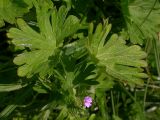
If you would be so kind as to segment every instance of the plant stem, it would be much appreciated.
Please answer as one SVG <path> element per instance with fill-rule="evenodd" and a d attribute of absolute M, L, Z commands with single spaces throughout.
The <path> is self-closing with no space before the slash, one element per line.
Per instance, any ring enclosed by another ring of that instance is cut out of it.
<path fill-rule="evenodd" d="M 113 115 L 117 114 L 115 112 L 115 107 L 114 102 L 113 93 L 111 89 L 111 99 L 112 107 Z"/>
<path fill-rule="evenodd" d="M 155 54 L 155 59 L 157 67 L 158 76 L 160 76 L 160 57 L 157 45 L 157 42 L 160 42 L 155 40 L 157 39 L 153 39 L 153 46 Z"/>
<path fill-rule="evenodd" d="M 145 112 L 145 104 L 147 95 L 148 87 L 148 86 L 150 82 L 150 78 L 148 78 L 147 83 L 145 89 L 143 102 L 143 109 Z"/>

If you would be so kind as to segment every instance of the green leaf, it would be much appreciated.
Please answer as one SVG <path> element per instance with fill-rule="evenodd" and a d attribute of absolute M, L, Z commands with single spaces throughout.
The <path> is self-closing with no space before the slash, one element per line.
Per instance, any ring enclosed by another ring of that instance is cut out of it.
<path fill-rule="evenodd" d="M 121 0 L 121 4 L 123 15 L 124 16 L 127 27 L 128 32 L 130 37 L 130 40 L 134 43 L 142 44 L 145 42 L 142 40 L 149 38 L 156 38 L 157 36 L 157 32 L 159 32 L 160 30 L 160 6 L 160 2 L 157 1 L 159 0 L 125 0 Z"/>
<path fill-rule="evenodd" d="M 63 107 L 63 108 L 60 113 L 56 119 L 57 120 L 61 120 L 65 119 L 66 115 L 67 117 L 68 112 L 66 107 Z"/>
<path fill-rule="evenodd" d="M 113 120 L 122 120 L 119 116 L 113 115 Z"/>
<path fill-rule="evenodd" d="M 32 93 L 31 95 L 32 89 L 30 88 L 25 87 L 27 88 L 23 89 L 20 89 L 22 90 L 13 97 L 15 98 L 13 98 L 11 103 L 13 103 L 8 105 L 0 112 L 0 120 L 8 120 L 9 115 L 18 107 L 18 105 L 23 103 L 26 99 L 31 97 Z"/>
<path fill-rule="evenodd" d="M 26 87 L 21 85 L 21 84 L 0 84 L 0 92 L 8 92 L 21 89 L 21 88 Z"/>
<path fill-rule="evenodd" d="M 134 120 L 146 120 L 144 114 L 144 112 L 142 106 L 139 102 L 136 102 L 131 105 L 131 110 L 129 112 L 130 116 L 129 114 L 129 119 Z"/>
<path fill-rule="evenodd" d="M 91 114 L 91 117 L 90 115 L 89 120 L 95 120 L 96 114 Z"/>
<path fill-rule="evenodd" d="M 45 94 L 49 92 L 44 88 L 41 86 L 35 86 L 34 85 L 33 90 L 39 93 Z"/>
<path fill-rule="evenodd" d="M 107 35 L 111 28 L 111 25 L 107 23 L 109 22 L 107 21 L 106 20 L 104 25 L 103 27 L 100 23 L 97 27 L 94 34 L 89 32 L 90 33 L 88 39 L 88 41 L 89 45 L 87 46 L 92 56 L 94 56 L 94 59 L 98 59 L 96 61 L 99 66 L 104 66 L 107 73 L 112 76 L 119 79 L 127 82 L 130 83 L 142 84 L 143 82 L 143 80 L 142 79 L 147 77 L 147 76 L 144 72 L 143 74 L 143 69 L 140 67 L 145 67 L 148 65 L 147 64 L 145 60 L 142 60 L 146 57 L 146 53 L 142 51 L 140 47 L 136 45 L 128 46 L 126 45 L 125 40 L 121 39 L 123 38 L 121 37 L 116 34 L 112 34 L 110 38 L 109 37 L 108 38 Z M 105 41 L 106 37 L 107 37 L 107 43 L 105 45 Z M 94 52 L 95 48 L 97 48 L 96 51 L 95 50 Z"/>
<path fill-rule="evenodd" d="M 51 1 L 49 2 L 44 1 L 38 2 L 34 0 L 34 4 L 36 8 L 37 16 L 37 20 L 39 28 L 40 33 L 36 31 L 26 24 L 24 20 L 20 19 L 16 20 L 19 27 L 19 29 L 15 28 L 11 28 L 9 31 L 8 36 L 13 39 L 12 41 L 14 45 L 18 46 L 22 46 L 25 48 L 29 48 L 29 51 L 25 51 L 21 54 L 20 54 L 14 59 L 14 63 L 18 65 L 22 65 L 18 68 L 18 75 L 21 76 L 25 76 L 30 77 L 37 73 L 39 73 L 41 77 L 43 77 L 47 75 L 51 75 L 53 71 L 53 68 L 58 61 L 59 47 L 62 47 L 64 39 L 72 35 L 78 30 L 80 26 L 78 18 L 74 16 L 70 15 L 67 18 L 68 9 L 64 6 L 60 7 L 58 11 L 54 8 Z"/>
<path fill-rule="evenodd" d="M 103 96 L 106 91 L 111 89 L 112 88 L 113 88 L 114 83 L 112 78 L 108 76 L 107 75 L 105 72 L 106 71 L 99 70 L 99 73 L 100 71 L 98 78 L 97 76 L 97 80 L 99 83 L 100 84 L 96 85 L 96 96 L 98 96 L 100 98 Z"/>
<path fill-rule="evenodd" d="M 24 13 L 29 12 L 29 8 L 30 9 L 32 5 L 31 6 L 31 1 L 27 0 L 19 0 L 21 1 L 17 0 L 0 0 L 0 27 L 4 26 L 4 21 L 5 21 L 12 24 L 16 22 L 15 18 L 18 17 L 24 16 L 23 15 Z"/>
<path fill-rule="evenodd" d="M 18 105 L 8 105 L 0 114 L 0 119 L 3 120 L 1 119 L 6 120 L 9 115 L 16 109 Z"/>

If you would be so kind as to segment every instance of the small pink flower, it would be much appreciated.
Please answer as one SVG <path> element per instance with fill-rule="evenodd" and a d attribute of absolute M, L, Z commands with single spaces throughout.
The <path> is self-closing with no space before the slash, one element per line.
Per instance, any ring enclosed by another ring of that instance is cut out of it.
<path fill-rule="evenodd" d="M 84 105 L 87 109 L 88 108 L 92 106 L 92 98 L 90 96 L 86 96 L 84 99 Z"/>

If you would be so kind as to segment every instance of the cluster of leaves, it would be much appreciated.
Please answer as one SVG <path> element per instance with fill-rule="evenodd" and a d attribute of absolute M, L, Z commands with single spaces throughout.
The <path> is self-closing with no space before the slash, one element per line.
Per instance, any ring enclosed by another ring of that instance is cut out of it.
<path fill-rule="evenodd" d="M 5 78 L 0 83 L 0 95 L 2 99 L 0 103 L 0 119 L 13 119 L 54 120 L 73 120 L 77 119 L 84 120 L 88 119 L 91 120 L 119 120 L 123 119 L 136 120 L 143 120 L 147 119 L 144 111 L 147 107 L 146 103 L 147 95 L 151 95 L 153 92 L 147 94 L 149 83 L 153 78 L 148 67 L 147 62 L 151 65 L 149 58 L 153 58 L 150 48 L 155 50 L 156 62 L 159 58 L 159 54 L 156 49 L 158 45 L 155 41 L 160 28 L 159 16 L 160 12 L 160 2 L 155 0 L 154 4 L 152 0 L 143 1 L 141 0 L 105 0 L 90 0 L 86 1 L 74 0 L 66 0 L 62 1 L 58 0 L 0 0 L 0 27 L 6 28 L 8 41 L 12 54 L 7 62 L 0 63 L 0 69 L 4 75 L 0 75 L 0 80 Z M 83 101 L 85 96 L 90 96 L 93 100 L 92 108 L 85 108 Z M 149 41 L 153 42 L 153 49 L 148 47 Z M 13 79 L 6 82 L 7 78 L 4 74 L 13 75 L 7 79 Z M 105 12 L 112 7 L 114 11 Z M 6 27 L 4 23 L 9 23 L 9 28 Z M 147 53 L 152 56 L 147 58 Z M 133 94 L 139 94 L 134 97 Z M 155 96 L 156 100 L 159 98 Z M 116 22 L 118 20 L 121 22 Z"/>

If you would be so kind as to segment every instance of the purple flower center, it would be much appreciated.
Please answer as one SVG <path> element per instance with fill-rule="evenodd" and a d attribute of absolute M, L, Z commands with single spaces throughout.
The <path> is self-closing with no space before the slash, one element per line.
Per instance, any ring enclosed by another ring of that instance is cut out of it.
<path fill-rule="evenodd" d="M 86 96 L 84 99 L 84 106 L 88 108 L 92 106 L 92 98 L 90 96 Z"/>

